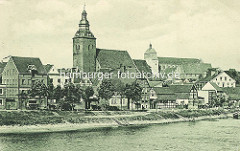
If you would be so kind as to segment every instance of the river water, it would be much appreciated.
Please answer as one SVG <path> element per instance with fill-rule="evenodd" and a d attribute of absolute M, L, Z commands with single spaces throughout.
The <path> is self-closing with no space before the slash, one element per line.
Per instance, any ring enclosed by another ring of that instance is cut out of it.
<path fill-rule="evenodd" d="M 78 131 L 66 132 L 33 134 L 4 134 L 0 135 L 0 150 L 3 151 L 61 151 L 101 150 L 104 151 L 133 151 L 144 150 L 149 151 L 153 150 L 170 151 L 240 151 L 240 120 L 228 119 L 220 119 L 222 120 L 177 123 L 161 125 L 142 126 L 111 128 L 98 129 L 85 131 Z"/>

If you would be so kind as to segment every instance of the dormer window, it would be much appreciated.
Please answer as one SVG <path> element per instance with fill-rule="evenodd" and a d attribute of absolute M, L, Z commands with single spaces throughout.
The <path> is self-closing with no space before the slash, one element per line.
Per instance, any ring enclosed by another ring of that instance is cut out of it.
<path fill-rule="evenodd" d="M 32 75 L 32 77 L 36 76 L 34 75 L 37 74 L 37 69 L 35 65 L 28 65 L 28 70 Z"/>

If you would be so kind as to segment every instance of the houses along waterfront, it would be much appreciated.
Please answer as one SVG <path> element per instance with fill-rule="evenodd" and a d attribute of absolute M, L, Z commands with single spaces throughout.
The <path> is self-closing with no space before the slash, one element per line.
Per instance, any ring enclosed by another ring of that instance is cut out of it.
<path fill-rule="evenodd" d="M 81 19 L 79 23 L 79 27 L 73 38 L 73 66 L 67 69 L 58 69 L 52 64 L 43 65 L 39 58 L 15 56 L 8 56 L 0 65 L 1 72 L 0 99 L 0 108 L 5 110 L 20 109 L 47 109 L 51 108 L 58 109 L 87 109 L 100 110 L 104 109 L 113 110 L 143 110 L 173 108 L 203 108 L 221 106 L 238 106 L 240 98 L 239 79 L 239 72 L 234 70 L 224 71 L 218 68 L 212 68 L 211 64 L 205 63 L 200 59 L 194 58 L 159 57 L 153 45 L 149 44 L 148 48 L 144 54 L 144 60 L 133 59 L 126 50 L 121 50 L 103 49 L 97 48 L 96 42 L 96 38 L 90 29 L 90 25 L 87 19 L 87 11 L 83 10 Z M 95 78 L 75 78 L 62 75 L 77 72 L 94 73 L 113 73 L 113 75 L 128 73 L 143 73 L 168 75 L 178 73 L 178 77 L 169 76 L 161 77 L 149 77 L 119 78 L 115 76 L 103 79 Z"/>

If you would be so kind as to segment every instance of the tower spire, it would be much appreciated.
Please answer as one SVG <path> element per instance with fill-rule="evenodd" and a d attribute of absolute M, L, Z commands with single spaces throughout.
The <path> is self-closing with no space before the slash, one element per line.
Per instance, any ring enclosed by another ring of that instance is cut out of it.
<path fill-rule="evenodd" d="M 84 3 L 83 10 L 85 10 L 86 4 L 87 3 Z"/>

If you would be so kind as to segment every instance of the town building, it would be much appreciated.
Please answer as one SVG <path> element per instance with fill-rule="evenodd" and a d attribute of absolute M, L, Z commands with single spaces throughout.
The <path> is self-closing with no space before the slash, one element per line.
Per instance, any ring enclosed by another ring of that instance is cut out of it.
<path fill-rule="evenodd" d="M 124 72 L 137 73 L 138 71 L 132 59 L 128 53 L 127 51 L 114 50 L 110 49 L 100 49 L 96 47 L 96 39 L 93 34 L 90 30 L 89 26 L 90 26 L 88 21 L 87 18 L 87 14 L 86 10 L 83 10 L 82 15 L 82 17 L 79 24 L 79 28 L 74 37 L 73 38 L 73 68 L 75 68 L 80 71 L 85 72 L 111 72 L 115 73 L 115 75 L 119 72 L 123 73 Z"/>
<path fill-rule="evenodd" d="M 220 71 L 216 69 L 214 70 L 210 70 L 207 76 L 203 78 L 196 82 L 196 85 L 199 90 L 201 90 L 206 83 L 211 82 L 215 83 L 216 84 L 220 87 L 236 87 L 236 80 L 234 79 L 225 72 L 224 71 Z"/>
<path fill-rule="evenodd" d="M 47 73 L 42 64 L 39 58 L 10 56 L 9 60 L 3 70 L 2 75 L 2 83 L 0 87 L 0 92 L 2 92 L 1 99 L 2 105 L 4 105 L 3 109 L 20 109 L 27 108 L 29 105 L 34 104 L 38 104 L 40 108 L 44 108 L 47 104 L 46 99 L 38 99 L 28 100 L 28 102 L 26 102 L 21 98 L 21 94 L 27 93 L 27 92 L 35 82 L 40 81 L 45 84 L 47 84 Z"/>
<path fill-rule="evenodd" d="M 216 83 L 212 82 L 209 82 L 207 83 L 203 86 L 201 90 L 198 90 L 198 94 L 199 96 L 204 98 L 204 102 L 201 104 L 210 104 L 217 99 L 221 98 L 222 96 L 223 98 L 223 92 L 222 88 L 219 87 Z"/>
<path fill-rule="evenodd" d="M 194 58 L 185 58 L 165 57 L 158 57 L 157 54 L 156 50 L 152 47 L 151 43 L 149 47 L 144 54 L 144 58 L 147 62 L 151 68 L 153 74 L 163 73 L 166 76 L 160 78 L 167 80 L 171 80 L 175 83 L 186 80 L 190 81 L 190 82 L 198 80 L 200 78 L 205 76 L 209 68 L 211 68 L 211 64 L 205 63 L 202 62 L 202 60 Z M 179 79 L 175 78 L 167 77 L 166 75 L 170 73 L 178 73 L 179 75 Z"/>
<path fill-rule="evenodd" d="M 153 105 L 151 105 L 154 109 L 158 109 L 171 108 L 175 108 L 176 106 L 176 96 L 174 92 L 168 87 L 155 87 L 154 89 L 153 87 L 154 93 L 152 95 L 158 97 L 154 100 L 153 101 Z"/>
<path fill-rule="evenodd" d="M 170 90 L 173 91 L 176 96 L 176 104 L 179 105 L 190 105 L 190 104 L 195 106 L 194 102 L 195 103 L 196 103 L 198 99 L 198 92 L 196 88 L 193 84 L 184 84 L 186 85 L 180 84 L 182 85 L 176 85 L 174 84 L 169 86 Z"/>

